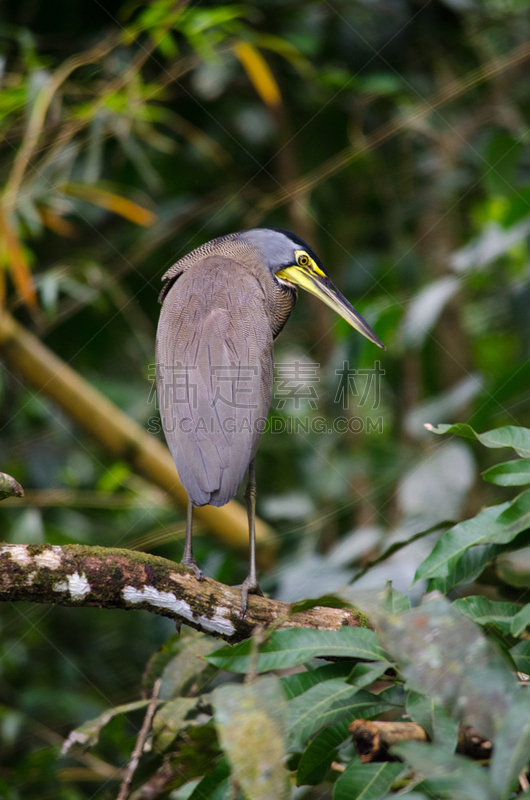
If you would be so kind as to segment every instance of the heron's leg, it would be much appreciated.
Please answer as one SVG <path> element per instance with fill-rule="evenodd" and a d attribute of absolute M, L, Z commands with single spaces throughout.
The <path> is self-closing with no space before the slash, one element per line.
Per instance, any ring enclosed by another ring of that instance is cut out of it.
<path fill-rule="evenodd" d="M 193 509 L 193 506 L 190 500 L 188 500 L 185 543 L 183 556 L 180 563 L 192 570 L 199 581 L 203 580 L 204 577 L 202 571 L 198 568 L 197 563 L 193 555 L 192 546 Z"/>
<path fill-rule="evenodd" d="M 248 594 L 262 594 L 257 579 L 256 571 L 255 544 L 255 516 L 256 494 L 256 486 L 255 463 L 253 458 L 249 465 L 248 476 L 248 481 L 245 493 L 245 499 L 247 508 L 249 527 L 250 563 L 249 574 L 241 586 L 242 592 L 242 604 L 243 614 L 245 614 L 248 606 Z"/>

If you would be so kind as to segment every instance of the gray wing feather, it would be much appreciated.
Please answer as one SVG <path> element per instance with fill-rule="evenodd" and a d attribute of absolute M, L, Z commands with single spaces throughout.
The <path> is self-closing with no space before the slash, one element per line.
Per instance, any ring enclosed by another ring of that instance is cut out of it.
<path fill-rule="evenodd" d="M 164 300 L 157 337 L 157 384 L 162 425 L 181 480 L 194 505 L 224 505 L 234 496 L 257 449 L 261 435 L 261 421 L 266 418 L 270 404 L 272 384 L 272 332 L 259 282 L 245 268 L 225 259 L 211 257 L 185 271 L 172 286 Z"/>

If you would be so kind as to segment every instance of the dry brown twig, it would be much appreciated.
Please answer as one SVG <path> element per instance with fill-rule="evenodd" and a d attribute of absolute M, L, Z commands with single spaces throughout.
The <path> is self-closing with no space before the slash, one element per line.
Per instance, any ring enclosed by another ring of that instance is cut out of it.
<path fill-rule="evenodd" d="M 145 744 L 158 703 L 161 684 L 161 677 L 155 681 L 152 693 L 151 700 L 149 704 L 130 759 L 124 774 L 117 798 L 117 800 L 125 800 L 128 796 L 131 782 L 139 763 L 140 758 L 144 750 Z"/>

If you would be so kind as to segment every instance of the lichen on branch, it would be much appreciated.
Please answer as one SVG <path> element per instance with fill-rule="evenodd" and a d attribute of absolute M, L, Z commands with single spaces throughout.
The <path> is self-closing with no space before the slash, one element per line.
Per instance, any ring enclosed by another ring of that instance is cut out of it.
<path fill-rule="evenodd" d="M 276 628 L 301 627 L 335 630 L 345 625 L 359 626 L 359 617 L 353 610 L 317 607 L 290 615 L 290 604 L 251 595 L 247 614 L 241 615 L 241 591 L 208 578 L 199 582 L 188 568 L 157 556 L 124 549 L 77 545 L 37 545 L 1 544 L 0 549 L 0 599 L 10 602 L 20 600 L 77 607 L 95 606 L 101 608 L 141 609 L 173 619 L 178 624 L 185 624 L 233 643 L 249 637 L 257 625 L 266 628 L 274 624 Z"/>

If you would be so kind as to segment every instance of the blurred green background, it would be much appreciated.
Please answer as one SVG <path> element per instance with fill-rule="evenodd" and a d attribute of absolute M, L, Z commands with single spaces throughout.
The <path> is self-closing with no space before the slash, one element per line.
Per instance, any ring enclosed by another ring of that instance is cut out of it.
<path fill-rule="evenodd" d="M 151 3 L 35 0 L 4 3 L 1 26 L 0 165 L 3 187 L 0 224 L 0 294 L 8 311 L 143 427 L 160 436 L 152 379 L 160 277 L 177 259 L 210 238 L 247 227 L 280 227 L 295 231 L 315 248 L 336 284 L 374 328 L 389 350 L 383 354 L 304 293 L 276 346 L 278 370 L 303 365 L 296 395 L 283 396 L 279 370 L 271 418 L 281 433 L 266 432 L 257 455 L 258 512 L 277 532 L 281 545 L 276 564 L 259 582 L 275 598 L 289 600 L 329 593 L 344 585 L 390 544 L 445 520 L 457 520 L 509 495 L 509 490 L 480 482 L 479 473 L 500 457 L 466 442 L 432 437 L 423 423 L 468 422 L 481 432 L 500 425 L 530 425 L 530 295 L 529 4 L 524 0 L 386 0 L 330 2 L 180 3 L 157 0 Z M 0 607 L 0 785 L 2 797 L 92 798 L 91 766 L 57 761 L 57 737 L 111 705 L 135 699 L 146 660 L 173 632 L 171 622 L 145 614 L 19 605 Z M 177 561 L 182 553 L 183 516 L 158 489 L 115 460 L 11 367 L 0 372 L 0 469 L 15 476 L 27 490 L 27 501 L 5 501 L 0 509 L 2 539 L 9 542 L 78 543 L 141 548 Z M 195 540 L 196 557 L 207 575 L 232 584 L 243 580 L 247 562 L 202 530 Z M 415 543 L 359 580 L 359 587 L 383 586 L 388 577 L 403 591 L 433 544 L 432 538 Z M 126 763 L 136 731 L 119 717 L 106 729 L 101 747 L 109 763 Z M 308 431 L 284 432 L 309 419 Z M 372 376 L 376 360 L 384 374 Z"/>

